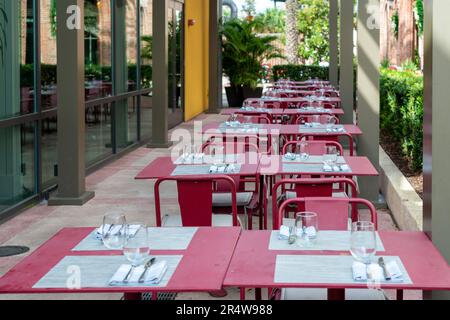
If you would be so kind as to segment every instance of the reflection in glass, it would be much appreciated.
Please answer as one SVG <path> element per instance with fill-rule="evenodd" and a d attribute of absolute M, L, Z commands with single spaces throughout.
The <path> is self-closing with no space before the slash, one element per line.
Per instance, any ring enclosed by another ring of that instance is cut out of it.
<path fill-rule="evenodd" d="M 42 134 L 41 138 L 42 158 L 42 182 L 45 189 L 55 183 L 56 174 L 57 156 L 57 117 L 50 117 L 42 120 Z"/>
<path fill-rule="evenodd" d="M 152 70 L 153 48 L 152 16 L 152 0 L 146 1 L 141 1 L 140 15 L 141 51 L 141 86 L 143 89 L 152 88 Z"/>
<path fill-rule="evenodd" d="M 168 74 L 169 110 L 169 127 L 172 127 L 182 122 L 183 118 L 183 113 L 182 109 L 183 105 L 182 97 L 181 92 L 182 94 L 183 52 L 183 44 L 182 40 L 183 28 L 183 18 L 182 5 L 177 2 L 173 3 L 174 7 L 168 9 L 168 28 L 169 32 L 168 43 L 168 58 L 169 70 Z"/>
<path fill-rule="evenodd" d="M 86 138 L 86 163 L 89 165 L 101 160 L 107 156 L 112 154 L 111 133 L 111 105 L 109 104 L 102 105 L 104 106 L 99 105 L 86 108 Z"/>
<path fill-rule="evenodd" d="M 85 0 L 85 16 L 84 20 L 85 32 L 85 97 L 86 101 L 94 100 L 112 95 L 112 80 L 111 59 L 112 55 L 111 48 L 111 0 L 105 0 L 100 1 L 96 0 Z"/>
<path fill-rule="evenodd" d="M 35 176 L 34 159 L 35 142 L 34 133 L 35 127 L 33 123 L 4 128 L 0 128 L 0 212 L 10 206 L 14 205 L 23 200 L 35 194 Z"/>

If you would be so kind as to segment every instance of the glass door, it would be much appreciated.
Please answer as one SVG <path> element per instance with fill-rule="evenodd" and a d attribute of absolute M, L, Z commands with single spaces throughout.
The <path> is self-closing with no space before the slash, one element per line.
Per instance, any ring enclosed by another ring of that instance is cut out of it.
<path fill-rule="evenodd" d="M 168 121 L 169 129 L 183 122 L 184 116 L 184 6 L 183 2 L 177 1 L 169 1 L 168 18 L 168 27 L 169 31 L 168 48 L 169 71 L 168 72 L 169 80 L 168 78 L 169 110 Z"/>

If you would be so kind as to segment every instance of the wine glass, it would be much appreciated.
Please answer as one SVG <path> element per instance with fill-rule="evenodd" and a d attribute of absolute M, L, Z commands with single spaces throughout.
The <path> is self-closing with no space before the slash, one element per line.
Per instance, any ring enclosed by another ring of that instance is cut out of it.
<path fill-rule="evenodd" d="M 310 153 L 309 146 L 308 142 L 304 141 L 302 142 L 298 145 L 300 157 L 301 160 L 306 161 L 309 157 Z"/>
<path fill-rule="evenodd" d="M 336 146 L 327 146 L 325 147 L 324 162 L 325 164 L 330 166 L 334 166 L 337 163 L 339 152 Z"/>
<path fill-rule="evenodd" d="M 124 214 L 119 212 L 114 212 L 105 215 L 103 219 L 102 232 L 102 241 L 105 246 L 109 249 L 114 250 L 120 250 L 122 249 L 126 239 L 126 219 Z"/>
<path fill-rule="evenodd" d="M 131 263 L 133 268 L 137 267 L 145 263 L 146 260 L 148 259 L 150 248 L 149 249 L 148 229 L 146 225 L 139 223 L 129 224 L 126 227 L 126 239 L 125 243 L 123 247 L 123 253 L 127 260 Z"/>
<path fill-rule="evenodd" d="M 300 245 L 306 247 L 314 245 L 317 239 L 317 235 L 319 230 L 318 223 L 318 217 L 317 213 L 311 212 L 300 212 L 296 213 L 295 226 L 295 232 L 297 236 L 298 242 Z"/>
<path fill-rule="evenodd" d="M 366 221 L 352 222 L 351 235 L 350 251 L 352 255 L 356 260 L 366 264 L 370 264 L 372 259 L 376 252 L 376 237 L 375 226 L 372 222 Z"/>

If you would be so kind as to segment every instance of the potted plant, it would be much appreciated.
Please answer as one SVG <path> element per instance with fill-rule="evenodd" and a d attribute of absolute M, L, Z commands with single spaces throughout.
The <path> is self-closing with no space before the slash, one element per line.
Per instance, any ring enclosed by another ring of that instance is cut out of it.
<path fill-rule="evenodd" d="M 240 107 L 245 99 L 253 97 L 261 97 L 263 88 L 257 86 L 263 76 L 263 64 L 268 60 L 275 58 L 282 57 L 278 48 L 272 44 L 277 38 L 273 36 L 260 36 L 255 31 L 256 23 L 253 21 L 234 19 L 226 22 L 223 27 L 222 32 L 223 45 L 222 43 L 223 71 L 229 78 L 230 82 L 230 87 L 226 87 L 227 97 L 230 107 Z"/>

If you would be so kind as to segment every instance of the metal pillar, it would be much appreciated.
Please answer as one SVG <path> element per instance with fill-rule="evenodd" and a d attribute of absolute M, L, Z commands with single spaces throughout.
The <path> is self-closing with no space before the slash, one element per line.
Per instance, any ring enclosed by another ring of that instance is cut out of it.
<path fill-rule="evenodd" d="M 342 103 L 342 107 L 346 113 L 342 118 L 342 122 L 346 124 L 352 124 L 354 121 L 353 117 L 354 101 L 354 89 L 353 85 L 354 81 L 353 60 L 353 52 L 354 48 L 353 39 L 353 22 L 354 10 L 353 1 L 345 0 L 340 0 L 340 60 L 339 58 L 340 66 L 340 91 Z"/>
<path fill-rule="evenodd" d="M 220 72 L 219 67 L 219 51 L 220 47 L 219 42 L 219 0 L 214 0 L 209 2 L 209 83 L 208 106 L 208 113 L 212 113 L 215 114 L 220 112 L 221 100 L 221 88 L 219 88 L 219 76 Z"/>
<path fill-rule="evenodd" d="M 380 0 L 359 0 L 358 13 L 358 75 L 357 84 L 358 104 L 357 108 L 358 118 L 358 124 L 364 134 L 358 140 L 358 153 L 368 157 L 374 166 L 379 169 L 379 113 L 380 106 L 379 89 L 379 69 L 380 65 L 379 42 L 380 33 L 379 26 Z M 357 180 L 360 182 L 360 196 L 375 203 L 379 202 L 379 177 L 365 177 Z"/>
<path fill-rule="evenodd" d="M 338 0 L 330 0 L 329 23 L 329 40 L 330 44 L 329 69 L 329 80 L 333 86 L 338 87 L 338 72 L 339 60 L 338 53 L 339 55 L 338 44 Z"/>
<path fill-rule="evenodd" d="M 168 0 L 153 1 L 153 89 L 152 118 L 152 141 L 148 146 L 152 148 L 167 148 L 173 144 L 168 141 L 168 110 L 169 106 L 168 79 Z"/>
<path fill-rule="evenodd" d="M 59 0 L 55 3 L 57 7 L 57 57 L 58 65 L 57 69 L 58 85 L 58 163 L 58 193 L 49 200 L 49 205 L 81 205 L 93 198 L 95 193 L 85 191 L 85 115 L 84 68 L 84 30 L 83 26 L 84 16 L 84 0 Z"/>
<path fill-rule="evenodd" d="M 448 124 L 450 113 L 448 106 L 448 86 L 450 82 L 450 66 L 448 62 L 448 57 L 450 53 L 450 39 L 447 31 L 449 27 L 448 13 L 450 9 L 450 1 L 424 0 L 424 34 L 425 46 L 424 83 L 425 87 L 424 98 L 424 229 L 431 237 L 434 243 L 450 264 L 450 214 L 448 208 L 448 191 L 450 187 L 450 150 L 447 145 L 450 140 L 450 130 Z M 450 292 L 434 292 L 425 294 L 425 298 L 442 299 L 450 299 Z"/>

